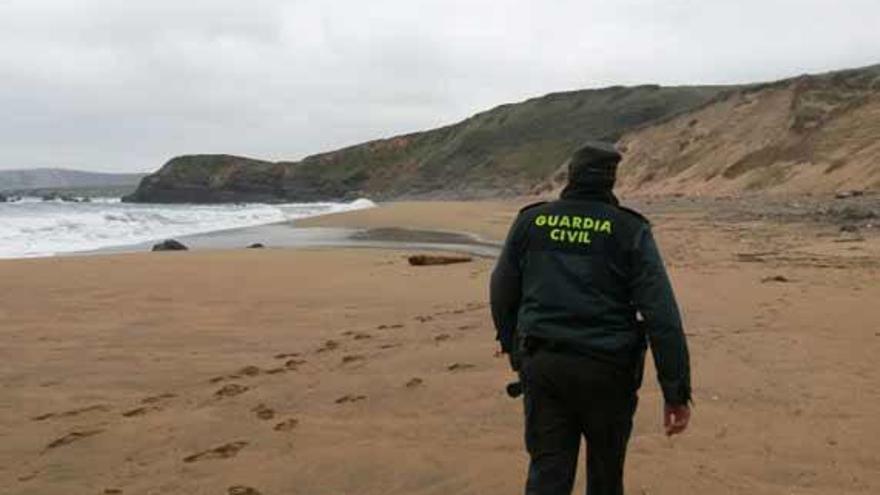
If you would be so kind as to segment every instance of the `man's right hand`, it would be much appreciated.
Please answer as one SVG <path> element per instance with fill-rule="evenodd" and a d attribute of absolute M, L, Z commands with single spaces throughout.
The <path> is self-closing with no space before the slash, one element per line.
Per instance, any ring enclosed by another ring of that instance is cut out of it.
<path fill-rule="evenodd" d="M 664 408 L 664 425 L 667 437 L 678 434 L 682 432 L 687 428 L 691 414 L 690 408 L 687 404 L 679 405 L 670 405 L 666 404 Z"/>

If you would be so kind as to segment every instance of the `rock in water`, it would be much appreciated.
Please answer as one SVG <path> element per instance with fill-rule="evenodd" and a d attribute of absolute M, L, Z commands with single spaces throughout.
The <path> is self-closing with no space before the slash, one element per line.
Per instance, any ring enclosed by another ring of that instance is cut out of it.
<path fill-rule="evenodd" d="M 248 246 L 249 249 L 260 249 L 265 248 L 265 245 L 261 243 L 255 243 Z"/>
<path fill-rule="evenodd" d="M 444 265 L 471 262 L 473 258 L 465 256 L 452 256 L 430 255 L 415 255 L 408 258 L 409 264 L 413 266 Z"/>
<path fill-rule="evenodd" d="M 186 246 L 180 242 L 173 239 L 169 239 L 157 244 L 152 247 L 152 251 L 183 251 L 188 250 L 187 246 Z"/>
<path fill-rule="evenodd" d="M 8 201 L 8 198 L 2 194 L 0 194 L 0 203 L 4 203 Z"/>

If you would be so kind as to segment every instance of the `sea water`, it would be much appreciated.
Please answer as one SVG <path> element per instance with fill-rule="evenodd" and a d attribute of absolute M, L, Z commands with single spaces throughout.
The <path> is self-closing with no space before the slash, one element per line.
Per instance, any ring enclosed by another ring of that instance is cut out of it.
<path fill-rule="evenodd" d="M 95 250 L 109 247 L 124 246 L 174 237 L 282 222 L 331 213 L 375 207 L 373 202 L 363 198 L 349 203 L 233 204 L 211 205 L 175 204 L 141 204 L 123 203 L 113 198 L 98 198 L 86 203 L 43 201 L 38 198 L 25 198 L 12 203 L 0 203 L 0 258 L 12 258 L 46 256 Z"/>

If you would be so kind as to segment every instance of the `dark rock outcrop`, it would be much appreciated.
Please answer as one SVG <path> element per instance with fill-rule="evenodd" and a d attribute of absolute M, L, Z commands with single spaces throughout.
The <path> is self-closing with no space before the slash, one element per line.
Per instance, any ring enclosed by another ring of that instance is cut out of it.
<path fill-rule="evenodd" d="M 241 157 L 226 155 L 193 155 L 174 158 L 163 166 L 159 171 L 144 178 L 135 192 L 122 199 L 127 202 L 180 203 L 270 202 L 282 199 L 277 186 L 285 174 L 284 167 L 273 163 Z"/>
<path fill-rule="evenodd" d="M 188 247 L 178 241 L 173 239 L 169 239 L 157 244 L 152 247 L 152 251 L 184 251 L 188 250 Z"/>
<path fill-rule="evenodd" d="M 254 243 L 250 245 L 247 247 L 250 249 L 261 249 L 265 248 L 265 245 L 261 243 Z"/>

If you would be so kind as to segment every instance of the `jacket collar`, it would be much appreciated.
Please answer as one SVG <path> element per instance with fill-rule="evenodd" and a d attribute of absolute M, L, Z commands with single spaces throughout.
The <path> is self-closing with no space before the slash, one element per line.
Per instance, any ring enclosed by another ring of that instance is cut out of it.
<path fill-rule="evenodd" d="M 569 183 L 563 190 L 560 195 L 560 199 L 567 200 L 596 201 L 618 206 L 620 203 L 618 199 L 610 189 L 598 189 L 588 185 Z"/>

